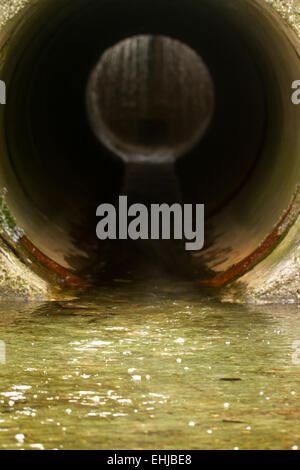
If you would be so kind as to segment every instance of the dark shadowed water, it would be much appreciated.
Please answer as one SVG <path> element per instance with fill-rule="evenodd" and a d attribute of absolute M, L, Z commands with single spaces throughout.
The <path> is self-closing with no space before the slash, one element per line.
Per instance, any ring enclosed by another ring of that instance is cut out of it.
<path fill-rule="evenodd" d="M 223 304 L 211 298 L 202 296 L 185 284 L 158 286 L 115 282 L 114 287 L 104 288 L 100 292 L 85 294 L 71 301 L 50 303 L 0 302 L 0 340 L 6 344 L 6 364 L 0 365 L 0 449 L 283 449 L 300 448 L 300 359 L 295 342 L 300 340 L 300 306 L 250 306 Z M 3 344 L 1 358 L 4 363 Z"/>

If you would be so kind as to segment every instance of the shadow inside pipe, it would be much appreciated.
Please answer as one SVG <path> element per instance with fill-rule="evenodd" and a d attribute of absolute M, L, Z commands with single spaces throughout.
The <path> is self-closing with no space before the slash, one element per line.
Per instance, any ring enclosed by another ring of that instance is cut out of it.
<path fill-rule="evenodd" d="M 18 222 L 35 246 L 57 263 L 82 277 L 94 280 L 125 275 L 154 277 L 160 272 L 184 278 L 205 278 L 213 275 L 205 260 L 192 258 L 184 248 L 184 243 L 176 241 L 114 241 L 100 242 L 96 236 L 96 208 L 103 203 L 116 204 L 119 196 L 123 191 L 129 195 L 134 194 L 134 185 L 128 190 L 125 185 L 127 166 L 112 149 L 96 138 L 91 128 L 86 107 L 86 88 L 91 72 L 103 53 L 121 41 L 138 35 L 165 36 L 183 44 L 202 58 L 211 75 L 215 93 L 215 108 L 210 124 L 202 138 L 186 149 L 175 163 L 173 169 L 182 203 L 206 205 L 205 248 L 215 245 L 215 232 L 211 229 L 210 218 L 233 199 L 251 176 L 258 162 L 265 137 L 267 112 L 264 84 L 258 62 L 248 41 L 230 18 L 228 11 L 217 2 L 173 1 L 145 0 L 142 5 L 138 0 L 105 2 L 76 0 L 71 4 L 65 1 L 66 9 L 36 10 L 18 32 L 23 41 L 15 50 L 18 61 L 15 65 L 10 83 L 11 99 L 7 106 L 6 127 L 9 166 L 15 181 L 8 191 L 14 194 L 12 204 Z M 162 112 L 167 108 L 177 113 L 175 100 L 161 104 L 154 117 L 149 113 L 138 120 L 139 142 L 150 148 L 166 139 L 169 123 Z M 160 177 L 152 178 L 144 172 L 145 183 L 142 195 L 157 202 L 176 202 L 179 198 L 167 185 L 159 184 Z M 191 120 L 189 106 L 182 106 L 177 118 L 181 126 L 174 128 L 173 137 Z M 181 90 L 174 74 L 167 84 L 175 97 L 189 85 L 188 77 L 183 81 Z M 129 92 L 117 83 L 112 95 L 116 108 Z M 131 54 L 121 57 L 120 63 L 111 64 L 128 72 L 133 65 Z M 111 87 L 109 80 L 102 83 L 103 93 Z M 149 69 L 143 71 L 145 84 L 150 76 Z M 135 73 L 127 85 L 136 86 Z M 161 86 L 160 81 L 152 91 L 152 98 Z M 26 44 L 36 34 L 40 40 Z M 50 11 L 53 21 L 47 21 Z M 161 63 L 162 73 L 167 64 Z M 218 232 L 229 229 L 224 226 Z"/>

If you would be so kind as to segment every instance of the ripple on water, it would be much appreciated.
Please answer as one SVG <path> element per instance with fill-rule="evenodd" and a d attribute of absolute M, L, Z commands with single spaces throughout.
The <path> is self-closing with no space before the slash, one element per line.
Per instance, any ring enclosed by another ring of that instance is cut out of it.
<path fill-rule="evenodd" d="M 50 449 L 91 448 L 145 449 L 212 448 L 235 449 L 267 448 L 296 449 L 300 444 L 300 434 L 297 430 L 300 413 L 299 401 L 300 365 L 293 363 L 293 344 L 300 339 L 300 318 L 298 305 L 259 307 L 221 304 L 212 299 L 201 297 L 197 292 L 181 289 L 176 286 L 159 295 L 157 287 L 126 285 L 103 290 L 102 295 L 94 293 L 68 303 L 67 308 L 55 302 L 46 304 L 4 302 L 0 303 L 0 339 L 6 343 L 7 363 L 0 366 L 0 448 Z M 112 309 L 112 297 L 118 308 L 115 314 L 107 315 Z"/>

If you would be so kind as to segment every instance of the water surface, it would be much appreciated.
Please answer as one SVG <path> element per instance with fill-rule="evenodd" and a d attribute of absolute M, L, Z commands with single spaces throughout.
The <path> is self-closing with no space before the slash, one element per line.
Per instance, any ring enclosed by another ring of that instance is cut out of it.
<path fill-rule="evenodd" d="M 300 384 L 300 361 L 293 346 L 295 341 L 300 341 L 300 311 L 298 306 L 250 306 L 222 304 L 184 284 L 158 285 L 137 285 L 116 281 L 113 285 L 95 293 L 83 294 L 79 299 L 58 303 L 0 302 L 0 339 L 6 343 L 6 364 L 0 365 L 0 449 L 264 449 L 288 449 L 300 447 Z"/>

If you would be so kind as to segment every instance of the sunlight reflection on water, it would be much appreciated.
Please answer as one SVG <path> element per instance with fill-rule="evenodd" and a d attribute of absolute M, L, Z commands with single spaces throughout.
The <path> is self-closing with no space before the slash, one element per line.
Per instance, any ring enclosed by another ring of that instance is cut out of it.
<path fill-rule="evenodd" d="M 0 448 L 5 449 L 69 449 L 73 448 L 92 449 L 255 449 L 292 449 L 300 446 L 299 365 L 293 363 L 293 344 L 300 339 L 300 319 L 298 306 L 250 306 L 223 304 L 199 294 L 185 285 L 166 286 L 162 289 L 158 287 L 117 285 L 113 288 L 103 288 L 100 293 L 83 294 L 80 299 L 69 302 L 42 303 L 0 302 L 0 339 L 6 343 L 7 363 L 0 366 Z"/>

